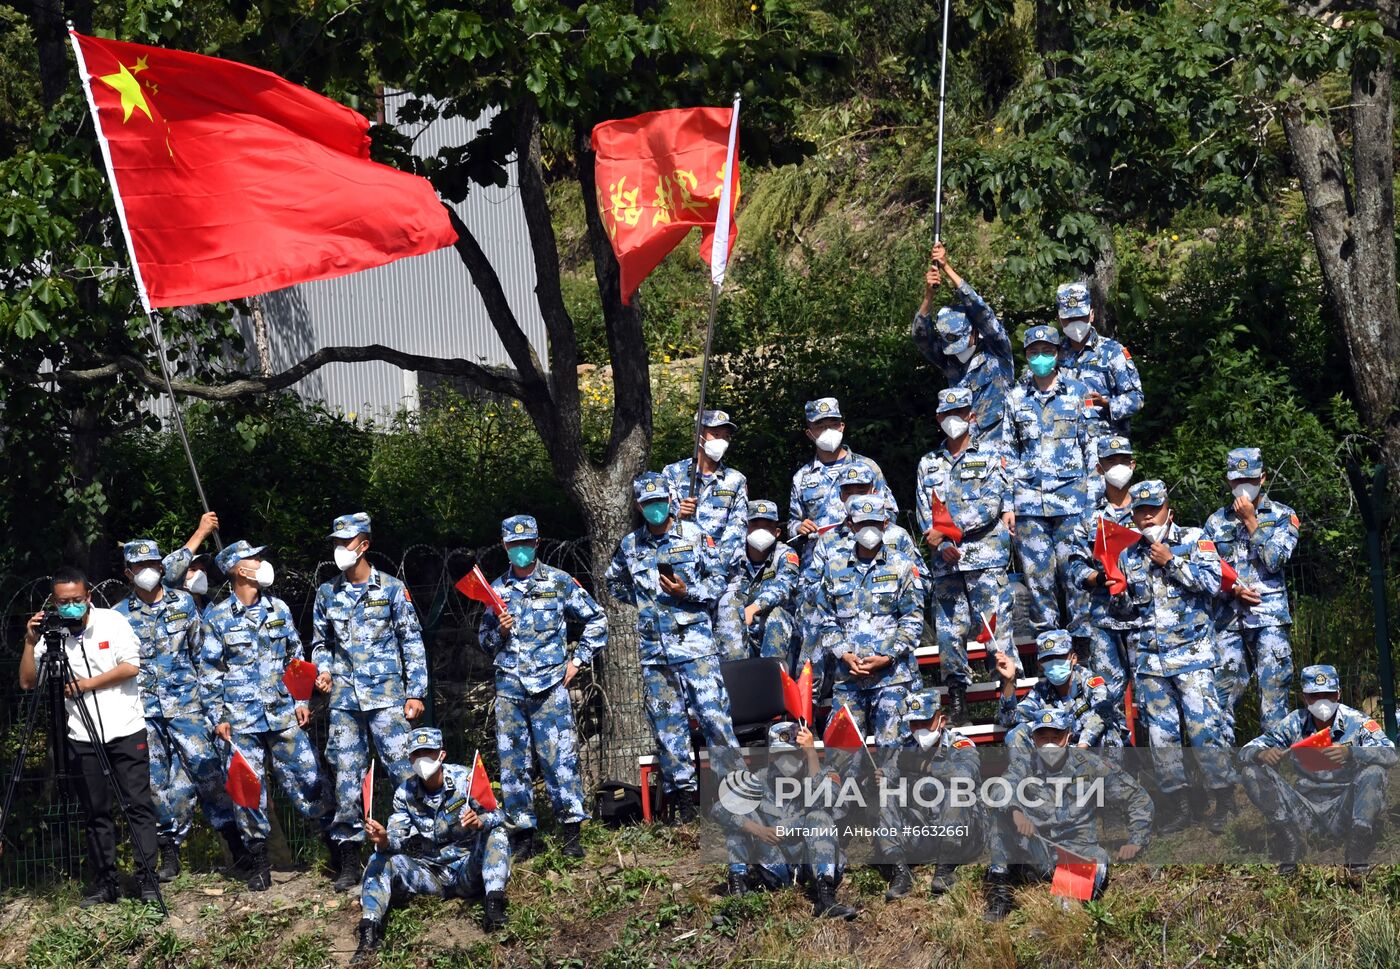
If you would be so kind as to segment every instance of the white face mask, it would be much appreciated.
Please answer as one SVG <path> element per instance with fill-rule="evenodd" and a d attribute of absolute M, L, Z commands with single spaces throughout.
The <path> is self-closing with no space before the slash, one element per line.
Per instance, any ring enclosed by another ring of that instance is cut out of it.
<path fill-rule="evenodd" d="M 1244 497 L 1251 503 L 1255 502 L 1259 494 L 1260 486 L 1257 484 L 1242 482 L 1233 485 L 1231 489 L 1232 495 L 1236 498 Z"/>
<path fill-rule="evenodd" d="M 960 363 L 966 363 L 977 351 L 976 345 L 972 345 L 963 350 L 953 354 Z"/>
<path fill-rule="evenodd" d="M 829 428 L 819 433 L 815 440 L 816 447 L 823 452 L 831 453 L 835 452 L 840 448 L 843 438 L 843 433 L 840 429 Z"/>
<path fill-rule="evenodd" d="M 1168 524 L 1164 524 L 1148 526 L 1142 530 L 1143 535 L 1151 542 L 1156 543 L 1160 543 L 1165 539 L 1167 532 Z"/>
<path fill-rule="evenodd" d="M 1081 343 L 1087 338 L 1091 325 L 1088 320 L 1074 320 L 1062 322 L 1062 332 L 1069 340 L 1075 343 Z"/>
<path fill-rule="evenodd" d="M 722 459 L 729 445 L 729 441 L 718 438 L 703 441 L 702 448 L 703 452 L 711 461 L 718 462 Z"/>
<path fill-rule="evenodd" d="M 773 761 L 773 766 L 777 773 L 786 777 L 793 777 L 801 773 L 805 766 L 802 760 L 795 756 L 778 756 Z"/>
<path fill-rule="evenodd" d="M 1337 701 L 1328 699 L 1321 699 L 1308 704 L 1307 708 L 1310 714 L 1320 723 L 1329 723 L 1333 718 L 1339 705 Z"/>
<path fill-rule="evenodd" d="M 147 592 L 154 590 L 160 583 L 162 576 L 160 571 L 152 567 L 145 567 L 136 572 L 133 578 L 133 583 L 140 589 Z"/>
<path fill-rule="evenodd" d="M 914 731 L 914 736 L 919 746 L 923 750 L 928 750 L 937 745 L 942 734 L 942 729 L 934 730 L 927 728 L 919 728 Z"/>
<path fill-rule="evenodd" d="M 858 543 L 867 550 L 873 550 L 879 547 L 883 539 L 883 529 L 872 525 L 866 525 L 858 530 L 855 536 Z"/>
<path fill-rule="evenodd" d="M 1132 467 L 1127 464 L 1118 464 L 1109 468 L 1104 472 L 1103 477 L 1107 484 L 1120 489 L 1125 487 L 1131 480 L 1134 472 Z"/>
<path fill-rule="evenodd" d="M 274 568 L 270 562 L 262 561 L 257 567 L 252 577 L 260 589 L 265 589 L 271 586 L 275 580 L 275 572 Z"/>
<path fill-rule="evenodd" d="M 940 419 L 939 423 L 946 437 L 950 440 L 958 439 L 966 433 L 969 427 L 969 422 L 961 417 L 950 415 Z"/>
<path fill-rule="evenodd" d="M 422 780 L 428 780 L 440 771 L 442 760 L 438 755 L 422 755 L 412 758 L 412 768 L 415 774 Z"/>
<path fill-rule="evenodd" d="M 1052 769 L 1059 767 L 1067 755 L 1067 748 L 1057 744 L 1037 746 L 1037 754 L 1045 765 Z"/>
<path fill-rule="evenodd" d="M 362 552 L 345 547 L 335 547 L 333 554 L 334 562 L 339 570 L 346 571 L 353 567 L 359 560 Z"/>
<path fill-rule="evenodd" d="M 771 532 L 766 529 L 759 528 L 749 533 L 747 537 L 747 544 L 756 551 L 762 553 L 767 552 L 774 544 L 776 540 L 776 536 Z"/>
<path fill-rule="evenodd" d="M 187 572 L 184 584 L 186 590 L 195 595 L 202 595 L 208 592 L 208 575 L 204 570 Z"/>

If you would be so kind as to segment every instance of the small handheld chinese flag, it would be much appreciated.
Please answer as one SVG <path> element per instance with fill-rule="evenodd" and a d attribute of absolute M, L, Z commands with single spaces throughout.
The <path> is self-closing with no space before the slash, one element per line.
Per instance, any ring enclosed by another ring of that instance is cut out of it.
<path fill-rule="evenodd" d="M 470 786 L 470 796 L 486 811 L 495 811 L 498 806 L 483 760 L 478 749 L 474 756 L 473 768 Z"/>
<path fill-rule="evenodd" d="M 307 702 L 311 698 L 318 673 L 317 668 L 314 664 L 301 658 L 294 658 L 288 665 L 284 673 L 283 681 L 293 699 L 299 702 Z"/>
<path fill-rule="evenodd" d="M 469 598 L 487 605 L 498 617 L 504 614 L 506 610 L 506 605 L 497 592 L 486 579 L 479 566 L 477 565 L 454 585 L 456 589 Z"/>
<path fill-rule="evenodd" d="M 1222 594 L 1228 594 L 1232 592 L 1238 581 L 1238 573 L 1231 565 L 1222 558 L 1220 561 L 1222 574 L 1221 591 Z"/>
<path fill-rule="evenodd" d="M 372 809 L 374 785 L 374 761 L 371 760 L 362 783 L 362 794 L 363 814 L 366 821 L 372 817 Z"/>
<path fill-rule="evenodd" d="M 241 752 L 235 748 L 230 760 L 225 788 L 234 803 L 249 810 L 257 810 L 261 805 L 262 788 L 259 778 Z"/>
<path fill-rule="evenodd" d="M 991 642 L 994 637 L 997 625 L 997 617 L 995 613 L 988 617 L 983 615 L 981 627 L 976 637 L 975 641 L 980 644 L 986 644 Z"/>
<path fill-rule="evenodd" d="M 798 679 L 794 681 L 784 668 L 779 667 L 784 695 L 784 704 L 786 711 L 804 725 L 811 724 L 812 706 L 812 669 L 811 662 L 807 661 Z"/>
<path fill-rule="evenodd" d="M 848 707 L 843 704 L 832 718 L 823 736 L 823 743 L 826 748 L 852 750 L 864 748 L 865 744 L 864 739 Z"/>
<path fill-rule="evenodd" d="M 732 216 L 739 194 L 737 160 L 737 108 L 702 107 L 656 111 L 596 125 L 591 136 L 599 214 L 619 263 L 622 300 L 628 304 L 643 280 L 694 227 L 702 228 L 701 254 L 711 265 L 713 278 L 719 283 L 738 228 Z M 716 245 L 717 226 L 724 235 Z"/>
<path fill-rule="evenodd" d="M 1085 859 L 1056 845 L 1057 863 L 1051 887 L 1051 894 L 1064 898 L 1071 898 L 1083 901 L 1092 900 L 1098 864 L 1091 860 Z"/>
<path fill-rule="evenodd" d="M 1327 727 L 1293 744 L 1290 748 L 1299 766 L 1311 772 L 1315 772 L 1336 770 L 1339 766 L 1321 753 L 1321 750 L 1332 746 L 1331 729 Z"/>
<path fill-rule="evenodd" d="M 1142 539 L 1142 533 L 1118 524 L 1100 516 L 1094 546 L 1094 557 L 1102 566 L 1109 593 L 1116 596 L 1126 588 L 1126 581 L 1122 574 L 1119 561 L 1122 552 Z"/>
<path fill-rule="evenodd" d="M 945 536 L 956 545 L 962 542 L 963 536 L 963 531 L 954 521 L 946 505 L 934 491 L 930 496 L 931 508 L 932 527 Z"/>

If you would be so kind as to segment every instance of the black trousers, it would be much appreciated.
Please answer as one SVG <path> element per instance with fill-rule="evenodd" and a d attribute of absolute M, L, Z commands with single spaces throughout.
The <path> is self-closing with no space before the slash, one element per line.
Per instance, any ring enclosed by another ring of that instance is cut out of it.
<path fill-rule="evenodd" d="M 157 818 L 150 787 L 149 757 L 146 732 L 142 730 L 128 736 L 114 739 L 103 745 L 118 787 L 125 801 L 139 875 L 153 874 L 156 866 L 157 842 Z M 75 775 L 75 786 L 87 818 L 86 834 L 87 856 L 94 884 L 116 879 L 116 827 L 113 812 L 119 810 L 113 802 L 111 785 L 104 775 L 94 744 L 70 739 L 68 743 L 70 771 Z"/>

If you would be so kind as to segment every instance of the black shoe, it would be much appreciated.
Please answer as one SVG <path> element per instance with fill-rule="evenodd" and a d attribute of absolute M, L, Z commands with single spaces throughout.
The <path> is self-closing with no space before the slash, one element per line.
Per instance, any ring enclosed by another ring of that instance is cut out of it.
<path fill-rule="evenodd" d="M 1350 875 L 1357 877 L 1364 877 L 1372 867 L 1368 860 L 1374 847 L 1375 838 L 1372 827 L 1358 825 L 1353 828 L 1348 835 L 1345 854 L 1346 866 Z"/>
<path fill-rule="evenodd" d="M 906 896 L 913 889 L 913 878 L 911 869 L 907 864 L 899 863 L 890 866 L 889 885 L 884 897 L 888 902 Z"/>
<path fill-rule="evenodd" d="M 1209 830 L 1216 835 L 1224 832 L 1235 810 L 1234 787 L 1228 787 L 1213 791 L 1213 806 L 1207 820 Z"/>
<path fill-rule="evenodd" d="M 1008 873 L 989 873 L 986 880 L 987 902 L 983 918 L 988 922 L 1000 922 L 1009 916 L 1015 906 Z"/>
<path fill-rule="evenodd" d="M 230 865 L 223 873 L 225 877 L 241 881 L 245 881 L 252 872 L 249 866 L 250 856 L 242 837 L 235 824 L 231 824 L 217 830 L 228 849 L 232 860 Z"/>
<path fill-rule="evenodd" d="M 814 917 L 836 919 L 853 920 L 858 914 L 856 909 L 850 906 L 842 904 L 836 901 L 836 883 L 830 877 L 819 877 L 816 881 L 814 889 L 815 896 L 813 913 Z"/>
<path fill-rule="evenodd" d="M 165 883 L 173 881 L 181 873 L 181 865 L 179 851 L 179 845 L 172 840 L 162 839 L 159 843 L 159 865 L 157 876 L 160 882 Z"/>
<path fill-rule="evenodd" d="M 502 928 L 507 924 L 507 904 L 505 892 L 488 892 L 485 897 L 483 907 L 483 931 L 490 933 Z"/>
<path fill-rule="evenodd" d="M 266 841 L 259 839 L 248 843 L 247 848 L 249 855 L 248 866 L 249 874 L 245 884 L 250 891 L 261 892 L 268 890 L 271 884 L 270 865 Z"/>
<path fill-rule="evenodd" d="M 1161 834 L 1171 834 L 1185 830 L 1191 823 L 1191 815 L 1185 800 L 1184 790 L 1161 793 L 1158 801 L 1160 808 L 1155 820 L 1157 832 Z"/>
<path fill-rule="evenodd" d="M 687 825 L 695 822 L 698 817 L 698 808 L 696 802 L 696 792 L 688 789 L 676 790 L 672 795 L 672 824 L 677 825 Z"/>
<path fill-rule="evenodd" d="M 378 921 L 363 919 L 359 922 L 358 931 L 359 942 L 357 948 L 350 961 L 351 966 L 363 965 L 373 959 L 376 952 L 383 946 L 383 928 Z"/>
<path fill-rule="evenodd" d="M 945 894 L 955 888 L 957 877 L 957 865 L 948 863 L 939 863 L 936 867 L 935 872 L 930 885 L 931 893 L 935 895 Z"/>
<path fill-rule="evenodd" d="M 751 890 L 749 885 L 748 876 L 744 873 L 733 871 L 728 872 L 725 895 L 733 897 L 747 895 Z"/>
<path fill-rule="evenodd" d="M 1278 864 L 1279 874 L 1288 877 L 1296 874 L 1298 867 L 1297 863 L 1302 853 L 1305 843 L 1300 831 L 1293 825 L 1285 821 L 1275 821 L 1269 823 L 1269 843 L 1274 859 Z"/>
<path fill-rule="evenodd" d="M 954 683 L 948 687 L 948 717 L 949 723 L 955 726 L 963 726 L 969 723 L 966 701 L 966 685 L 961 683 Z"/>
<path fill-rule="evenodd" d="M 509 836 L 511 859 L 512 863 L 518 863 L 526 861 L 537 853 L 534 828 L 512 830 Z"/>
<path fill-rule="evenodd" d="M 97 882 L 79 903 L 80 908 L 87 909 L 102 904 L 114 904 L 120 899 L 120 893 L 114 880 L 104 879 Z"/>
<path fill-rule="evenodd" d="M 345 892 L 360 884 L 363 874 L 363 862 L 359 842 L 348 840 L 336 842 L 336 853 L 338 860 L 338 872 L 333 884 L 334 890 L 338 892 Z"/>
<path fill-rule="evenodd" d="M 151 881 L 143 881 L 139 893 L 139 899 L 143 904 L 161 906 L 162 900 L 157 884 Z"/>
<path fill-rule="evenodd" d="M 581 844 L 581 822 L 566 822 L 562 826 L 562 834 L 561 853 L 567 857 L 580 859 L 584 857 L 584 851 Z"/>

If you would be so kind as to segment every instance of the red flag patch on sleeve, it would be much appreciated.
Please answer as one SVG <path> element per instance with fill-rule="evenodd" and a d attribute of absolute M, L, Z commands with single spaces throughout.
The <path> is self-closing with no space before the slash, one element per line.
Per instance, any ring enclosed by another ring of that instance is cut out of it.
<path fill-rule="evenodd" d="M 1097 688 L 1105 684 L 1104 677 L 1096 675 L 1090 679 L 1089 686 Z"/>
<path fill-rule="evenodd" d="M 1127 347 L 1125 346 L 1121 349 L 1123 349 L 1123 355 L 1126 359 L 1131 360 L 1132 356 Z"/>
<path fill-rule="evenodd" d="M 98 647 L 101 650 L 105 650 L 110 648 L 110 641 L 100 641 Z"/>
<path fill-rule="evenodd" d="M 794 552 L 789 552 L 786 556 L 788 563 L 792 565 L 798 565 L 800 562 L 799 556 Z"/>
<path fill-rule="evenodd" d="M 1290 521 L 1292 525 L 1295 529 L 1300 529 L 1300 522 L 1299 517 L 1295 514 L 1290 515 Z"/>
<path fill-rule="evenodd" d="M 1370 719 L 1365 722 L 1364 727 L 1367 731 L 1376 732 L 1382 730 L 1380 725 L 1375 719 Z"/>
<path fill-rule="evenodd" d="M 953 745 L 954 749 L 961 749 L 975 746 L 972 740 L 964 738 L 960 738 L 954 742 Z"/>
<path fill-rule="evenodd" d="M 1208 540 L 1202 540 L 1198 542 L 1198 550 L 1206 552 L 1216 552 L 1215 542 Z"/>

